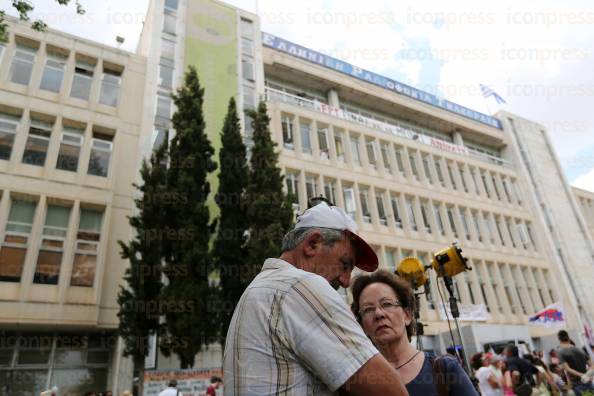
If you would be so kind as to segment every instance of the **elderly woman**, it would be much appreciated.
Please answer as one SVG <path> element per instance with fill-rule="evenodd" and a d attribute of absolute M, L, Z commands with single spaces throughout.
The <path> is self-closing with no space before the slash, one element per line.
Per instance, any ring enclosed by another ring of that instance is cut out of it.
<path fill-rule="evenodd" d="M 415 299 L 409 283 L 386 271 L 381 270 L 368 275 L 362 275 L 355 279 L 352 288 L 353 299 L 352 310 L 365 332 L 382 354 L 394 367 L 399 373 L 410 395 L 437 396 L 455 395 L 460 396 L 478 395 L 469 378 L 454 358 L 445 356 L 437 358 L 431 354 L 419 351 L 411 345 L 410 341 L 415 329 L 414 314 Z"/>

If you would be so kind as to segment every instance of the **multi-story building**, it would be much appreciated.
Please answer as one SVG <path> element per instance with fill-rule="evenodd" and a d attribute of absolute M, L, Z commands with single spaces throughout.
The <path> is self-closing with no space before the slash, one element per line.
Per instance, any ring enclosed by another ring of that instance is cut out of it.
<path fill-rule="evenodd" d="M 132 184 L 137 176 L 137 161 L 146 66 L 146 59 L 140 56 L 56 31 L 35 32 L 26 24 L 8 18 L 9 42 L 0 44 L 0 387 L 2 395 L 36 394 L 52 386 L 58 386 L 61 394 L 82 394 L 89 390 L 118 388 L 118 381 L 131 385 L 131 371 L 128 359 L 122 359 L 122 345 L 114 332 L 118 325 L 116 296 L 127 264 L 121 257 L 117 240 L 129 240 L 132 234 L 126 217 L 133 214 L 135 189 Z"/>
<path fill-rule="evenodd" d="M 584 285 L 592 279 L 592 259 L 586 243 L 565 245 L 568 235 L 548 229 L 542 204 L 554 211 L 560 196 L 549 196 L 549 190 L 567 185 L 555 161 L 556 172 L 550 176 L 557 185 L 540 185 L 533 179 L 534 162 L 526 162 L 526 152 L 539 160 L 553 149 L 542 130 L 510 114 L 485 115 L 261 31 L 257 16 L 215 0 L 152 0 L 139 49 L 148 59 L 147 98 L 155 97 L 158 103 L 146 103 L 145 126 L 154 125 L 154 137 L 163 135 L 171 105 L 166 94 L 181 81 L 184 69 L 195 64 L 205 90 L 205 114 L 208 134 L 215 147 L 220 147 L 220 131 L 228 99 L 233 95 L 242 108 L 253 108 L 258 100 L 266 100 L 271 118 L 271 130 L 278 147 L 287 190 L 296 196 L 295 210 L 305 210 L 309 198 L 320 194 L 348 210 L 377 251 L 383 268 L 394 270 L 402 258 L 415 255 L 428 265 L 434 253 L 458 239 L 473 269 L 454 278 L 455 288 L 468 319 L 461 322 L 466 347 L 470 353 L 494 343 L 520 340 L 537 349 L 552 347 L 555 330 L 530 325 L 527 318 L 551 303 L 563 302 L 569 329 L 580 332 L 582 318 L 594 318 L 594 314 L 584 301 L 593 301 Z M 424 348 L 440 350 L 451 344 L 440 309 L 440 292 L 434 271 L 429 271 L 431 283 L 421 302 L 421 318 L 425 325 Z M 519 139 L 517 128 L 538 129 L 541 139 L 539 146 Z M 251 145 L 250 119 L 241 113 L 246 144 Z M 579 277 L 568 276 L 572 268 L 583 267 Z M 142 151 L 148 155 L 152 142 L 146 139 Z M 563 211 L 577 215 L 570 204 L 557 211 Z M 580 249 L 579 257 L 569 257 L 571 249 Z M 574 217 L 575 234 L 583 232 Z"/>

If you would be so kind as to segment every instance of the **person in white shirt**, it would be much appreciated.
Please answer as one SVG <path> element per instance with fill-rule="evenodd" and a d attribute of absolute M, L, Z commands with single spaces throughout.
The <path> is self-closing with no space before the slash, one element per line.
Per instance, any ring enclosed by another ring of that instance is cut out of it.
<path fill-rule="evenodd" d="M 360 327 L 345 300 L 336 290 L 340 287 L 348 288 L 354 265 L 365 271 L 374 271 L 378 264 L 377 256 L 371 247 L 357 235 L 356 224 L 342 208 L 321 203 L 304 212 L 293 229 L 284 237 L 281 258 L 268 258 L 259 273 L 244 292 L 235 310 L 227 333 L 223 364 L 226 396 L 282 395 L 287 396 L 327 396 L 343 390 L 354 396 L 403 396 L 407 393 L 398 373 L 381 355 Z"/>
<path fill-rule="evenodd" d="M 475 375 L 479 383 L 479 388 L 482 396 L 503 396 L 502 377 L 501 371 L 496 368 L 495 363 L 502 359 L 489 353 L 487 354 L 478 353 L 472 356 L 471 363 L 472 367 L 476 370 Z"/>
<path fill-rule="evenodd" d="M 177 389 L 177 380 L 173 379 L 169 381 L 168 387 L 159 393 L 159 396 L 177 396 L 179 395 L 179 391 Z"/>

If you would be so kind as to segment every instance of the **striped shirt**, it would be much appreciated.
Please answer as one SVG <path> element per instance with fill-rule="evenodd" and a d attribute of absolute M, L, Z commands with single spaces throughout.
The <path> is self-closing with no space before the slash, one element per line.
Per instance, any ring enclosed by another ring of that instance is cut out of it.
<path fill-rule="evenodd" d="M 280 259 L 267 259 L 262 269 L 243 294 L 236 308 L 227 333 L 223 364 L 226 396 L 279 395 L 295 396 L 308 395 L 331 395 L 378 352 L 362 330 L 344 300 L 323 277 L 299 269 Z"/>

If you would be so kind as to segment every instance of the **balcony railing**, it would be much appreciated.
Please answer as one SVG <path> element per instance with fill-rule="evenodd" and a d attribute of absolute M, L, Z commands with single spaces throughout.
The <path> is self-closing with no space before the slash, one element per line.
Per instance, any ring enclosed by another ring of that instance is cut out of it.
<path fill-rule="evenodd" d="M 489 154 L 483 153 L 475 149 L 455 144 L 411 129 L 402 125 L 393 125 L 341 109 L 336 108 L 322 102 L 287 93 L 267 86 L 265 92 L 267 101 L 286 103 L 309 109 L 338 118 L 349 121 L 394 135 L 419 142 L 445 151 L 468 156 L 487 162 L 509 167 L 511 164 L 507 161 L 503 159 Z"/>

